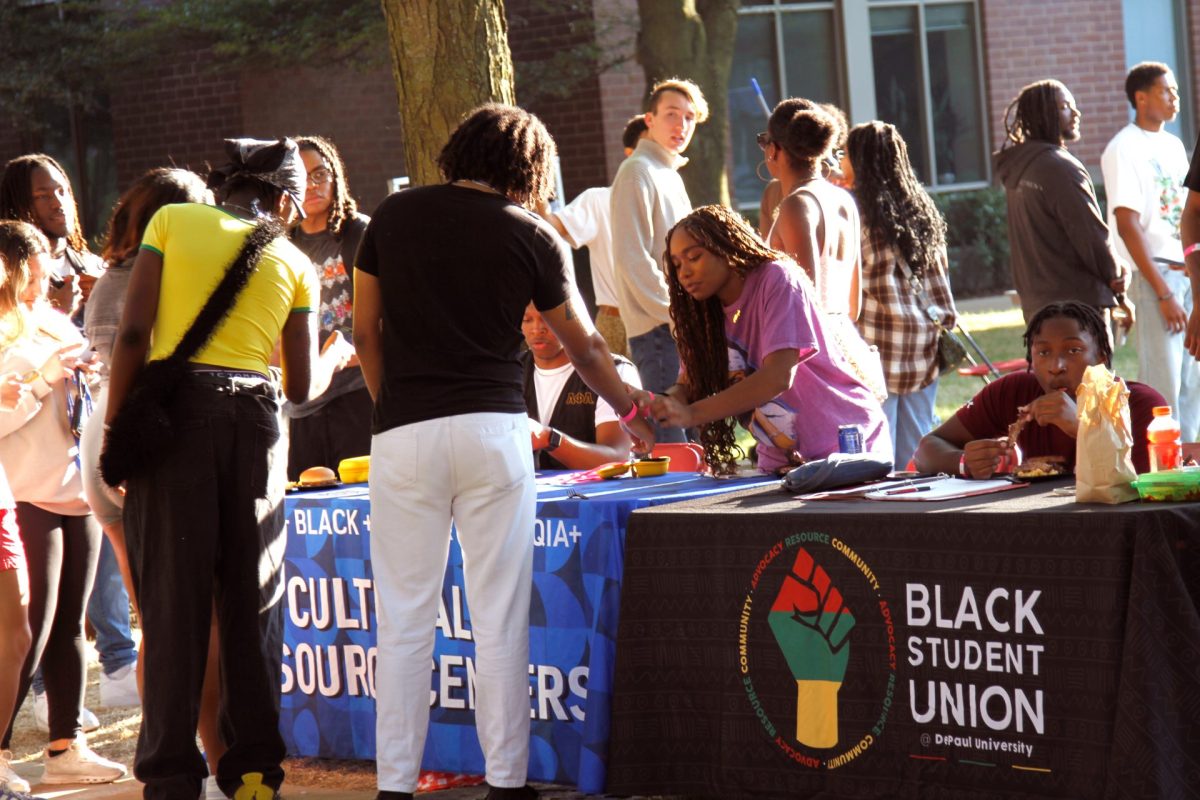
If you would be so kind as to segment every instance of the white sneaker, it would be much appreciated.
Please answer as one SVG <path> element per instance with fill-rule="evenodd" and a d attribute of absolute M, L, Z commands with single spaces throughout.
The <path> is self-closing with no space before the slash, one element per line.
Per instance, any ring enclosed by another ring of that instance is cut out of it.
<path fill-rule="evenodd" d="M 129 706 L 141 706 L 141 701 L 137 684 L 136 661 L 115 671 L 110 675 L 101 672 L 99 683 L 100 701 L 102 706 L 108 707 Z"/>
<path fill-rule="evenodd" d="M 206 778 L 203 792 L 201 794 L 199 800 L 227 800 L 226 796 L 219 787 L 215 776 L 211 775 Z"/>
<path fill-rule="evenodd" d="M 34 693 L 34 710 L 35 724 L 38 730 L 44 733 L 49 733 L 48 712 L 48 702 L 46 693 Z M 80 719 L 81 729 L 85 733 L 97 730 L 100 726 L 100 722 L 94 713 L 85 707 L 81 709 Z"/>
<path fill-rule="evenodd" d="M 11 766 L 13 755 L 10 750 L 1 750 L 0 755 L 0 791 L 7 789 L 11 792 L 20 793 L 26 793 L 30 791 L 30 784 L 13 770 Z"/>
<path fill-rule="evenodd" d="M 83 737 L 77 737 L 65 752 L 56 756 L 51 756 L 48 747 L 43 754 L 44 773 L 41 782 L 47 784 L 108 783 L 125 777 L 127 770 L 123 765 L 101 757 L 88 748 Z"/>

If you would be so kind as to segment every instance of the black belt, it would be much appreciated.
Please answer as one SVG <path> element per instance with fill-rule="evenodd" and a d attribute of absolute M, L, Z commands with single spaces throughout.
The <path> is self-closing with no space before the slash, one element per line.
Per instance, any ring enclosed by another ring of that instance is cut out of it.
<path fill-rule="evenodd" d="M 206 370 L 190 372 L 186 380 L 191 384 L 203 386 L 231 394 L 250 393 L 275 399 L 277 395 L 275 385 L 267 378 L 258 373 L 247 371 L 218 371 Z"/>

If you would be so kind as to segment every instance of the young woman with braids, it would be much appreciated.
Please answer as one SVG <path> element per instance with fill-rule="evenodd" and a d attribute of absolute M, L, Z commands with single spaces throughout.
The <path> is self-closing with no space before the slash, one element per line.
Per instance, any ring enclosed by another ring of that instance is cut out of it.
<path fill-rule="evenodd" d="M 882 405 L 893 437 L 896 465 L 906 465 L 920 440 L 934 425 L 934 410 L 938 381 L 938 328 L 926 312 L 931 302 L 943 310 L 942 324 L 953 327 L 956 313 L 947 275 L 946 223 L 912 170 L 905 141 L 893 125 L 875 120 L 852 128 L 847 139 L 847 158 L 843 172 L 850 184 L 862 218 L 863 276 L 863 312 L 857 324 L 865 340 L 879 349 L 889 394 Z"/>
<path fill-rule="evenodd" d="M 321 295 L 318 323 L 321 344 L 340 345 L 352 336 L 353 294 L 352 270 L 355 256 L 370 218 L 357 212 L 357 204 L 350 193 L 342 159 L 332 142 L 317 136 L 296 137 L 308 175 L 303 204 L 306 217 L 291 232 L 291 241 L 311 260 L 316 269 Z M 324 393 L 301 405 L 285 404 L 284 411 L 289 420 L 288 479 L 295 482 L 306 468 L 323 465 L 335 470 L 342 459 L 370 453 L 372 401 L 355 358 L 345 368 L 337 373 Z"/>
<path fill-rule="evenodd" d="M 1127 275 L 1113 253 L 1109 232 L 1094 193 L 1090 176 L 1083 164 L 1068 152 L 1065 145 L 1080 138 L 1081 115 L 1069 90 L 1059 81 L 1045 80 L 1025 86 L 1005 111 L 1006 143 L 993 157 L 995 174 L 1005 189 L 1013 276 L 1026 320 L 1043 305 L 1070 299 L 1104 310 L 1116 305 L 1115 293 L 1123 293 Z"/>
<path fill-rule="evenodd" d="M 806 460 L 823 458 L 838 450 L 838 425 L 855 424 L 861 428 L 866 451 L 891 456 L 891 440 L 879 403 L 845 358 L 814 302 L 812 285 L 806 274 L 781 252 L 767 247 L 735 211 L 712 204 L 695 210 L 669 231 L 665 259 L 675 336 L 683 367 L 679 382 L 658 398 L 639 393 L 639 404 L 649 403 L 652 416 L 662 424 L 700 428 L 707 461 L 716 475 L 733 472 L 737 455 L 731 418 L 748 413 L 747 426 L 757 441 L 758 466 L 765 472 L 783 471 Z"/>
<path fill-rule="evenodd" d="M 1061 457 L 1070 471 L 1074 469 L 1078 423 L 1075 394 L 1087 366 L 1102 364 L 1111 367 L 1112 351 L 1105 322 L 1100 312 L 1090 305 L 1069 301 L 1046 305 L 1031 316 L 1024 333 L 1028 370 L 1011 373 L 989 384 L 951 418 L 922 439 L 916 454 L 917 467 L 923 472 L 982 478 L 1011 470 L 1025 457 Z M 1149 471 L 1146 429 L 1152 418 L 1152 407 L 1167 404 L 1153 387 L 1128 381 L 1133 465 L 1139 473 Z M 1025 423 L 1015 443 L 1008 440 L 1008 427 L 1020 417 Z"/>

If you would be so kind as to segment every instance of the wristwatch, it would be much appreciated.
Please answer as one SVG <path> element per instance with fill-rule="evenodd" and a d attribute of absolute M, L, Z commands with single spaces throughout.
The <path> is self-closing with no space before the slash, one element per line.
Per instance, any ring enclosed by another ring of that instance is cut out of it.
<path fill-rule="evenodd" d="M 562 444 L 562 435 L 557 429 L 550 428 L 548 442 L 545 451 L 550 452 L 555 450 Z"/>

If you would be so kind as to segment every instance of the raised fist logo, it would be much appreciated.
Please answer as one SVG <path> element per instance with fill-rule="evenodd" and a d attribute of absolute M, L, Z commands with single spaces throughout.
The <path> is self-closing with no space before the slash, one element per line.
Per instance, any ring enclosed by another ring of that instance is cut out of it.
<path fill-rule="evenodd" d="M 838 742 L 837 696 L 846 670 L 850 650 L 848 637 L 855 621 L 839 590 L 832 586 L 827 572 L 815 563 L 806 549 L 800 547 L 791 571 L 785 579 L 769 615 L 769 624 L 797 683 L 797 717 L 796 738 L 801 743 L 814 748 L 830 748 Z"/>

